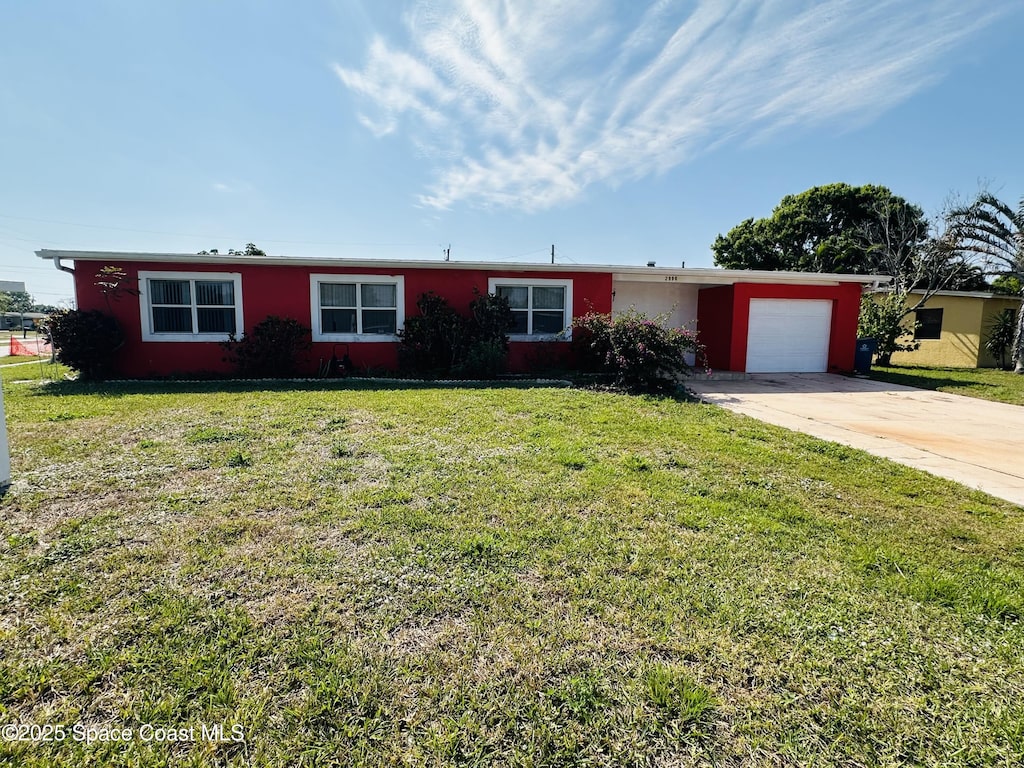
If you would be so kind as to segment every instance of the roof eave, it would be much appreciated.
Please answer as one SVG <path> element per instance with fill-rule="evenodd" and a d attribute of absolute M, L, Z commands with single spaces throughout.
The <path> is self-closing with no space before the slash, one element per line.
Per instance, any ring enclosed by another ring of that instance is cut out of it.
<path fill-rule="evenodd" d="M 36 252 L 37 257 L 46 260 L 95 261 L 132 261 L 150 263 L 249 265 L 335 267 L 364 267 L 390 269 L 414 268 L 445 269 L 470 269 L 524 272 L 577 272 L 610 273 L 625 280 L 641 276 L 684 276 L 691 282 L 724 284 L 740 282 L 776 283 L 781 282 L 816 284 L 855 283 L 876 285 L 890 281 L 889 276 L 753 270 L 730 270 L 711 268 L 683 268 L 586 264 L 538 264 L 528 263 L 444 261 L 323 257 L 257 256 L 239 254 L 206 254 L 89 251 L 41 249 Z"/>

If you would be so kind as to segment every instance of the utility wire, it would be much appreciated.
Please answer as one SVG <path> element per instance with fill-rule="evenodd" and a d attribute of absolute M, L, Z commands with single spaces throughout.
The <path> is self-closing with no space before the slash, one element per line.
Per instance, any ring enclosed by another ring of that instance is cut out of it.
<path fill-rule="evenodd" d="M 187 233 L 113 226 L 4 214 L 0 214 L 0 219 L 7 219 L 56 225 L 80 227 L 99 230 L 126 232 L 188 238 L 209 241 L 233 241 L 243 239 L 235 236 Z M 421 248 L 427 251 L 434 247 L 423 243 L 410 242 L 388 243 L 381 242 L 293 240 L 256 237 L 250 235 L 248 241 L 255 242 L 259 245 L 270 243 L 298 245 L 318 245 L 340 247 L 407 248 Z M 543 247 L 512 255 L 466 245 L 456 245 L 455 251 L 470 251 L 505 260 L 515 260 L 537 255 L 549 253 L 549 248 Z M 2 236 L 0 243 L 11 240 L 46 245 L 62 245 L 64 242 L 41 238 Z M 559 251 L 558 256 L 576 264 L 575 260 L 565 256 Z M 3 227 L 8 232 L 17 232 L 7 227 Z"/>
<path fill-rule="evenodd" d="M 200 239 L 205 240 L 234 240 L 243 239 L 236 236 L 185 233 L 101 225 L 28 217 L 23 217 L 0 214 L 0 218 L 41 223 L 81 227 L 93 229 L 149 234 Z M 264 238 L 260 237 L 254 238 L 250 235 L 250 242 L 317 245 L 329 245 L 347 247 L 413 247 L 426 249 L 432 247 L 423 243 L 408 243 L 352 242 L 297 240 Z"/>
<path fill-rule="evenodd" d="M 0 268 L 21 271 L 33 271 L 52 272 L 56 272 L 55 267 L 45 267 L 27 266 L 15 265 L 4 263 L 0 263 Z"/>

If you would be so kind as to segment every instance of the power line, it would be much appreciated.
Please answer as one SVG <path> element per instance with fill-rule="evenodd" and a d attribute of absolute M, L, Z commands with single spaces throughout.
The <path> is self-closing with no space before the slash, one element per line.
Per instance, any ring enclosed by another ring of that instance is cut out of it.
<path fill-rule="evenodd" d="M 185 233 L 178 233 L 163 231 L 102 225 L 29 217 L 14 216 L 0 213 L 0 218 L 34 222 L 38 223 L 55 224 L 65 226 L 73 226 L 94 229 L 130 232 L 148 234 L 157 234 L 169 236 L 190 237 L 205 239 L 232 239 L 227 236 L 219 235 L 197 235 Z"/>
<path fill-rule="evenodd" d="M 521 258 L 527 256 L 535 255 L 539 253 L 548 253 L 548 247 L 545 247 L 537 249 L 524 253 L 515 255 L 509 258 Z"/>
<path fill-rule="evenodd" d="M 227 240 L 232 241 L 244 239 L 236 236 L 222 235 L 200 234 L 112 226 L 33 217 L 15 216 L 7 214 L 0 214 L 0 219 L 5 219 L 88 228 L 92 229 L 189 238 L 208 241 Z M 410 248 L 421 248 L 432 251 L 433 246 L 417 242 L 402 242 L 394 243 L 363 241 L 322 241 L 279 239 L 256 237 L 250 235 L 248 241 L 260 244 L 271 243 L 299 245 L 319 245 L 339 247 Z M 458 245 L 459 248 L 502 259 L 514 260 L 549 252 L 549 247 L 543 247 L 512 255 L 466 245 Z M 55 241 L 50 239 L 9 236 L 2 236 L 0 241 L 13 240 L 38 244 L 48 244 L 61 245 L 63 241 Z M 4 227 L 9 232 L 16 231 Z M 564 258 L 559 249 L 559 256 Z"/>
<path fill-rule="evenodd" d="M 527 252 L 511 255 L 507 253 L 500 253 L 490 250 L 480 248 L 473 246 L 456 244 L 460 249 L 474 252 L 506 260 L 512 260 L 534 255 L 548 252 L 548 247 L 543 247 L 531 250 Z"/>
<path fill-rule="evenodd" d="M 567 261 L 573 264 L 579 265 L 580 263 L 571 257 L 565 254 L 563 249 L 559 248 L 558 255 L 559 259 L 562 260 Z"/>
<path fill-rule="evenodd" d="M 233 240 L 244 239 L 236 236 L 224 235 L 198 234 L 122 227 L 28 217 L 21 217 L 4 214 L 0 214 L 0 218 L 94 229 L 191 238 L 206 240 Z M 422 242 L 412 243 L 350 242 L 277 239 L 257 237 L 249 241 L 257 240 L 261 243 L 272 243 L 318 245 L 329 245 L 347 247 L 405 247 L 430 248 Z"/>
<path fill-rule="evenodd" d="M 56 272 L 55 268 L 51 267 L 45 267 L 25 266 L 0 263 L 0 268 L 19 271 L 33 271 Z"/>
<path fill-rule="evenodd" d="M 4 235 L 0 240 L 0 242 L 13 240 L 38 244 L 60 244 L 56 241 L 40 238 L 17 237 L 8 235 Z M 15 247 L 14 245 L 9 247 Z"/>

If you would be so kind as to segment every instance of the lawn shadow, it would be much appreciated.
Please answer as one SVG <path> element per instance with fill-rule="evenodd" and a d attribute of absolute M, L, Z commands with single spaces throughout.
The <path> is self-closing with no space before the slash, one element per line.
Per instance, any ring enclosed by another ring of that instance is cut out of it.
<path fill-rule="evenodd" d="M 146 380 L 86 382 L 74 380 L 44 382 L 33 392 L 34 396 L 93 395 L 101 397 L 118 397 L 143 394 L 240 393 L 300 391 L 364 391 L 446 389 L 508 389 L 563 388 L 573 386 L 568 380 L 552 379 L 470 380 L 462 381 L 443 380 L 364 379 L 354 377 L 334 379 L 225 379 L 203 380 Z"/>
<path fill-rule="evenodd" d="M 871 375 L 872 380 L 930 390 L 939 390 L 944 388 L 959 389 L 970 389 L 976 391 L 983 389 L 996 389 L 999 385 L 991 383 L 978 381 L 967 381 L 955 378 L 940 378 L 905 372 L 895 372 L 890 369 L 883 371 L 876 368 L 872 370 Z"/>

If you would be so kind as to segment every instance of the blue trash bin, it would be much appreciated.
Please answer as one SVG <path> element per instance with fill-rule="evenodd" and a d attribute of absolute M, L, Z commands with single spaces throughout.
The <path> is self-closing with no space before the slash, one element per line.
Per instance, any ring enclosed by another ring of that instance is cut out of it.
<path fill-rule="evenodd" d="M 859 374 L 866 375 L 870 373 L 872 365 L 873 358 L 877 351 L 877 340 L 867 338 L 857 339 L 855 353 L 854 368 L 855 372 Z"/>

